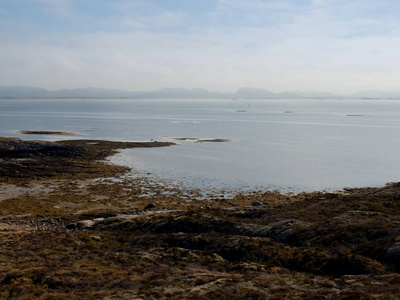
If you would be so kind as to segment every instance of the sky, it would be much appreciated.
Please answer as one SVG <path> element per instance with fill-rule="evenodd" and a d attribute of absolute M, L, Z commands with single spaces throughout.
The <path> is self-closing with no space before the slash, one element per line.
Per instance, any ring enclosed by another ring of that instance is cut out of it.
<path fill-rule="evenodd" d="M 363 90 L 400 90 L 400 1 L 394 0 L 116 0 L 0 0 L 0 86 L 17 85 L 43 87 L 49 89 L 96 87 L 143 91 L 169 87 L 203 88 L 215 91 L 230 92 L 242 87 L 254 87 L 263 88 L 276 92 L 301 90 L 310 91 L 326 91 L 338 93 L 351 93 Z"/>

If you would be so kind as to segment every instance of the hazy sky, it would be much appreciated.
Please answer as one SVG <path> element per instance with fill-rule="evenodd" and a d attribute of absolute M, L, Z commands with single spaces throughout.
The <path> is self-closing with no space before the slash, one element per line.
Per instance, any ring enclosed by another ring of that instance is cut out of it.
<path fill-rule="evenodd" d="M 151 90 L 166 87 L 201 87 L 216 91 L 232 91 L 244 86 L 265 88 L 275 92 L 287 90 L 321 90 L 346 93 L 369 89 L 400 90 L 400 0 L 0 0 L 0 85 L 23 85 L 44 87 L 50 89 L 85 87 L 100 87 L 133 90 Z"/>

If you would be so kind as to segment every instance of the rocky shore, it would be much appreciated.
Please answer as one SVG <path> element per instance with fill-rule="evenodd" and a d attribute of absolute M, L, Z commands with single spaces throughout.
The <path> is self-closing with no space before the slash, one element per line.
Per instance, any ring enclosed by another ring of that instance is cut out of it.
<path fill-rule="evenodd" d="M 49 142 L 0 138 L 0 299 L 400 299 L 400 183 L 394 183 L 378 188 L 349 189 L 334 193 L 301 193 L 294 196 L 270 191 L 239 192 L 231 196 L 211 195 L 201 198 L 198 191 L 187 190 L 149 181 L 145 178 L 126 176 L 127 168 L 108 164 L 103 160 L 122 148 L 173 146 L 171 143 L 151 142 L 136 143 L 80 140 L 53 143 Z"/>

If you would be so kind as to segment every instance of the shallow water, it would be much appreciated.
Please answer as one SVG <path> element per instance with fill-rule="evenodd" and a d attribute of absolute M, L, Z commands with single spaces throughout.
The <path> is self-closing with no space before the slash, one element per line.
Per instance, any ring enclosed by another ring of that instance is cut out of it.
<path fill-rule="evenodd" d="M 74 138 L 121 140 L 166 140 L 183 137 L 206 139 L 225 138 L 233 141 L 218 143 L 195 143 L 191 141 L 177 141 L 180 145 L 164 148 L 126 150 L 112 158 L 112 162 L 125 164 L 135 168 L 135 172 L 178 182 L 191 188 L 260 189 L 279 189 L 296 192 L 327 189 L 332 190 L 348 187 L 374 186 L 400 180 L 399 156 L 400 142 L 400 101 L 396 100 L 198 100 L 80 100 L 0 100 L 0 136 L 14 136 L 27 139 L 71 139 L 67 136 L 20 135 L 17 130 L 59 130 L 76 132 L 82 135 Z"/>

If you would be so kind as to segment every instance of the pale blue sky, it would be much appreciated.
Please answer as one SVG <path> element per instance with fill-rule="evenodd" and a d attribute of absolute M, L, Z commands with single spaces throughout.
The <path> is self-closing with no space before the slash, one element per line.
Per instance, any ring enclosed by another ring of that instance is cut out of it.
<path fill-rule="evenodd" d="M 394 0 L 160 0 L 0 0 L 0 85 L 24 85 L 44 87 L 50 89 L 85 87 L 102 87 L 132 90 L 149 90 L 167 87 L 199 87 L 220 91 L 232 91 L 242 86 L 261 87 L 277 92 L 288 90 L 321 90 L 346 93 L 369 89 L 384 90 L 400 90 L 400 1 Z"/>

